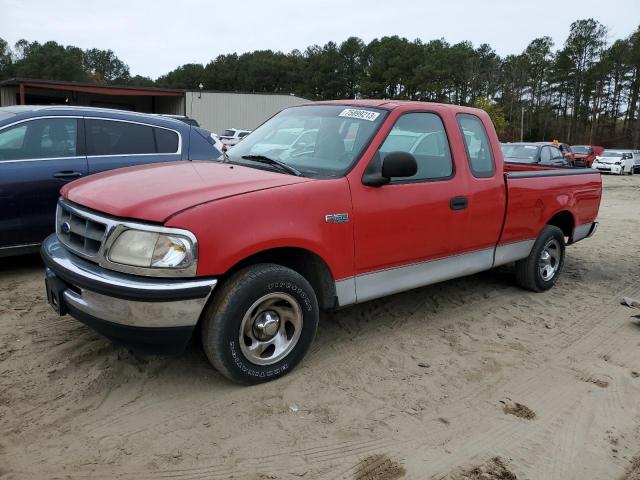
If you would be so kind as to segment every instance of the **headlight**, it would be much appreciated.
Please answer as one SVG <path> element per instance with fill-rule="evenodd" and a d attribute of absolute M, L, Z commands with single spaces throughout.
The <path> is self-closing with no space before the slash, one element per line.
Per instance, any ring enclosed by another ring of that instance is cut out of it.
<path fill-rule="evenodd" d="M 153 268 L 186 269 L 193 265 L 195 260 L 195 248 L 192 242 L 188 237 L 183 235 L 131 229 L 127 229 L 118 235 L 108 252 L 108 260 L 112 262 L 136 267 Z"/>

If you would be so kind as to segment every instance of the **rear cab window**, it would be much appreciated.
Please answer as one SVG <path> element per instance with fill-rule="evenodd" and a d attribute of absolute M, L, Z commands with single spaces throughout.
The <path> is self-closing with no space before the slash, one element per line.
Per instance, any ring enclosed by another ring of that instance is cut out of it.
<path fill-rule="evenodd" d="M 470 168 L 474 177 L 479 178 L 488 178 L 493 177 L 495 170 L 495 166 L 490 144 L 484 126 L 479 118 L 474 115 L 468 114 L 458 114 L 457 119 L 464 141 L 465 147 Z"/>

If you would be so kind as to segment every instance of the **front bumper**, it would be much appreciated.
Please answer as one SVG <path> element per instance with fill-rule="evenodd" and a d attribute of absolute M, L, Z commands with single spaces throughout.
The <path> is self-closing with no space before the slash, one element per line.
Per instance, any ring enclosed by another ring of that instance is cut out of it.
<path fill-rule="evenodd" d="M 617 174 L 622 174 L 624 167 L 624 165 L 599 163 L 595 163 L 591 165 L 593 169 L 596 169 L 602 172 Z"/>
<path fill-rule="evenodd" d="M 144 351 L 169 353 L 181 351 L 188 342 L 210 295 L 217 283 L 217 279 L 184 279 L 144 277 L 110 271 L 70 253 L 53 234 L 42 243 L 41 255 L 46 266 L 47 295 L 52 306 L 61 315 L 68 313 L 110 339 Z"/>

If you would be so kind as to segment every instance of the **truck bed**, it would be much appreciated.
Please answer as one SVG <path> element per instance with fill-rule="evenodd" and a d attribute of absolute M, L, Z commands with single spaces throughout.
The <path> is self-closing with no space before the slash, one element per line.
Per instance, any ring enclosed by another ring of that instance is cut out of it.
<path fill-rule="evenodd" d="M 504 174 L 507 197 L 507 205 L 503 230 L 499 244 L 506 244 L 536 238 L 544 225 L 556 216 L 571 244 L 581 238 L 582 232 L 595 221 L 599 207 L 602 187 L 600 173 L 590 168 L 566 168 L 504 163 Z"/>

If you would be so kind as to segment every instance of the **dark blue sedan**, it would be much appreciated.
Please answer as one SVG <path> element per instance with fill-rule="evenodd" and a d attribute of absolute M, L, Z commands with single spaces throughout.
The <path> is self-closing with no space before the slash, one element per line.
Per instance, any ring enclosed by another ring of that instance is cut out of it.
<path fill-rule="evenodd" d="M 178 120 L 161 116 L 87 107 L 43 106 L 0 107 L 0 257 L 36 251 L 41 241 L 54 230 L 55 211 L 60 188 L 67 182 L 86 175 L 127 166 L 179 160 L 212 160 L 220 158 L 221 152 L 214 147 L 210 132 Z"/>

